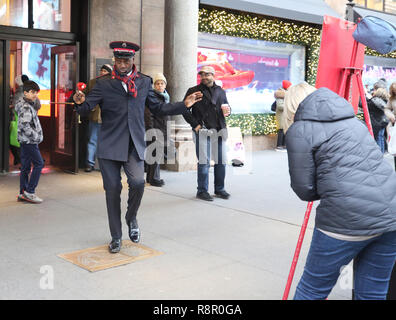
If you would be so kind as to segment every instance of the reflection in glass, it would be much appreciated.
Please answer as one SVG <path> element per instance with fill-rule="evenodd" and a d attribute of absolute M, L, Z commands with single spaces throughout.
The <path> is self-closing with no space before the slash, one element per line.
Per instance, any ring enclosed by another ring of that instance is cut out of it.
<path fill-rule="evenodd" d="M 68 101 L 72 94 L 75 86 L 73 75 L 75 71 L 75 64 L 74 53 L 62 53 L 55 56 L 55 72 L 56 70 L 55 79 L 55 102 L 57 103 L 55 106 L 56 128 L 56 146 L 55 148 L 56 152 L 62 153 L 70 155 L 73 154 L 73 127 L 73 115 L 74 117 L 73 109 L 68 105 L 62 103 Z"/>
<path fill-rule="evenodd" d="M 383 0 L 367 0 L 367 8 L 376 10 L 383 11 Z"/>
<path fill-rule="evenodd" d="M 23 27 L 28 28 L 28 0 L 0 0 L 0 25 Z"/>
<path fill-rule="evenodd" d="M 385 0 L 385 11 L 389 13 L 396 14 L 396 0 Z"/>
<path fill-rule="evenodd" d="M 274 93 L 281 85 L 283 80 L 290 80 L 294 85 L 305 80 L 305 48 L 302 46 L 258 40 L 202 33 L 199 33 L 198 41 L 197 62 L 198 70 L 203 66 L 212 66 L 215 71 L 215 80 L 226 92 L 229 103 L 232 107 L 233 114 L 242 113 L 266 113 L 271 112 L 271 106 L 274 101 Z M 200 82 L 199 75 L 196 83 Z"/>
<path fill-rule="evenodd" d="M 366 4 L 366 0 L 355 0 L 354 2 L 359 5 L 364 7 Z"/>
<path fill-rule="evenodd" d="M 33 0 L 33 11 L 34 29 L 40 29 L 57 31 L 70 32 L 70 0 Z"/>

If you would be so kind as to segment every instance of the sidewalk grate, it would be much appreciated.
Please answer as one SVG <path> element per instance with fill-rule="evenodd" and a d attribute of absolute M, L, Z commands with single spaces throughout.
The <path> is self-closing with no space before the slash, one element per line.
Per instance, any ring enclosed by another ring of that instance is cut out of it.
<path fill-rule="evenodd" d="M 113 254 L 108 251 L 108 245 L 100 246 L 58 255 L 61 258 L 74 264 L 91 272 L 95 272 L 127 264 L 163 254 L 163 253 L 140 244 L 136 244 L 128 240 L 122 241 L 121 253 Z"/>

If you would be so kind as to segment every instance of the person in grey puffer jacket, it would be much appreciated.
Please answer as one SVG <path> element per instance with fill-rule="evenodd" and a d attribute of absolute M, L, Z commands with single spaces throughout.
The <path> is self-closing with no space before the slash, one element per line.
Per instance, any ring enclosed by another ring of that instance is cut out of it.
<path fill-rule="evenodd" d="M 15 110 L 18 116 L 18 140 L 20 144 L 21 154 L 21 162 L 20 187 L 18 198 L 19 201 L 27 201 L 33 203 L 40 203 L 44 201 L 35 194 L 35 190 L 38 184 L 42 169 L 44 166 L 44 161 L 42 157 L 38 146 L 43 140 L 43 131 L 38 116 L 38 110 L 41 105 L 38 101 L 37 95 L 40 90 L 39 86 L 34 81 L 26 80 L 23 86 L 24 97 L 17 102 L 15 106 Z M 31 171 L 32 163 L 33 165 L 33 170 Z"/>
<path fill-rule="evenodd" d="M 303 275 L 296 289 L 295 299 L 326 299 L 331 290 L 336 283 L 342 267 L 347 266 L 351 260 L 355 260 L 354 283 L 355 299 L 385 299 L 393 266 L 396 258 L 396 175 L 390 164 L 384 159 L 380 150 L 364 124 L 356 118 L 352 106 L 345 100 L 327 88 L 316 89 L 305 83 L 289 88 L 285 97 L 286 141 L 292 190 L 304 201 L 321 200 L 316 210 L 315 228 Z"/>

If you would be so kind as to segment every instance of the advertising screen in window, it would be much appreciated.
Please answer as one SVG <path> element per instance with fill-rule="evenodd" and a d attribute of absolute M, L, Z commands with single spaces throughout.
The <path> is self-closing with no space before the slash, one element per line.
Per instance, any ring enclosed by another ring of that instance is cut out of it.
<path fill-rule="evenodd" d="M 50 105 L 51 73 L 50 57 L 52 44 L 27 42 L 23 42 L 22 47 L 22 73 L 27 75 L 29 79 L 35 81 L 40 87 L 39 98 L 41 102 L 41 108 L 39 112 L 39 116 L 50 116 Z"/>
<path fill-rule="evenodd" d="M 271 104 L 275 101 L 274 92 L 281 86 L 282 80 L 288 80 L 295 84 L 304 81 L 305 69 L 305 47 L 286 44 L 241 38 L 199 33 L 199 46 L 197 54 L 197 62 L 198 70 L 205 65 L 212 66 L 216 71 L 215 77 L 216 83 L 226 90 L 227 97 L 233 113 L 270 113 Z M 199 75 L 197 75 L 197 84 L 200 80 Z"/>

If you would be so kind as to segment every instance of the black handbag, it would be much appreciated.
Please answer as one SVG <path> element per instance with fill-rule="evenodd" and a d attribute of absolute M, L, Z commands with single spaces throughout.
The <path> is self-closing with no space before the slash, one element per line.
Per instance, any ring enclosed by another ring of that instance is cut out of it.
<path fill-rule="evenodd" d="M 271 106 L 271 111 L 276 112 L 276 102 L 275 100 Z"/>

